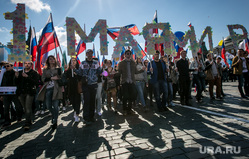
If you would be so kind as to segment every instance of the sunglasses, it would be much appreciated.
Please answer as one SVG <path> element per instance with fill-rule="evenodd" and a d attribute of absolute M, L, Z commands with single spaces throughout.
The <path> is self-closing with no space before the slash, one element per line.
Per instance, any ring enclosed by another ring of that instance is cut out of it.
<path fill-rule="evenodd" d="M 132 55 L 130 53 L 126 53 L 126 55 Z"/>
<path fill-rule="evenodd" d="M 6 65 L 5 67 L 12 67 L 10 65 Z"/>

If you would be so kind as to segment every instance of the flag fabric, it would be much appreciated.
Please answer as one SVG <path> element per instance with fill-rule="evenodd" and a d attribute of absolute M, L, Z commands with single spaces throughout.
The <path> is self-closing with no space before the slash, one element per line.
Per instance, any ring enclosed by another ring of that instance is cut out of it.
<path fill-rule="evenodd" d="M 248 44 L 249 46 L 249 42 L 248 38 L 246 39 L 245 40 L 245 49 L 243 49 L 249 53 L 249 48 Z"/>
<path fill-rule="evenodd" d="M 79 64 L 81 64 L 81 62 L 77 54 L 76 57 L 76 58 Z"/>
<path fill-rule="evenodd" d="M 56 51 L 56 57 L 58 66 L 61 67 L 62 65 L 60 64 L 62 64 L 60 59 L 59 52 Z"/>
<path fill-rule="evenodd" d="M 201 47 L 200 47 L 198 52 L 202 54 L 202 50 Z"/>
<path fill-rule="evenodd" d="M 121 52 L 120 56 L 121 62 L 124 58 L 125 48 L 123 46 L 122 52 Z"/>
<path fill-rule="evenodd" d="M 81 39 L 77 46 L 76 51 L 77 55 L 76 53 L 77 56 L 81 53 L 86 49 L 86 43 L 84 43 L 82 39 Z"/>
<path fill-rule="evenodd" d="M 42 33 L 39 40 L 38 48 L 38 52 L 36 64 L 36 68 L 40 75 L 42 74 L 42 62 L 44 58 L 43 59 L 44 54 L 48 54 L 48 52 L 59 46 L 59 42 L 54 29 L 52 17 L 52 14 L 50 13 L 48 20 L 44 28 L 43 29 Z"/>
<path fill-rule="evenodd" d="M 100 67 L 100 63 L 99 54 L 97 50 L 97 53 L 98 63 Z"/>
<path fill-rule="evenodd" d="M 191 22 L 189 22 L 188 25 L 190 28 L 192 26 Z"/>
<path fill-rule="evenodd" d="M 46 24 L 44 28 L 43 29 L 41 36 L 39 40 L 39 45 L 38 45 L 40 49 L 41 52 L 41 56 L 42 55 L 50 51 L 59 46 L 59 42 L 54 29 L 52 18 L 52 14 L 50 12 L 50 15 Z"/>
<path fill-rule="evenodd" d="M 115 61 L 113 58 L 112 63 L 112 68 L 115 68 L 116 65 L 118 65 L 118 61 Z"/>
<path fill-rule="evenodd" d="M 110 28 L 107 28 L 107 32 L 110 37 L 114 40 L 119 34 L 119 32 L 122 27 L 114 27 Z M 132 35 L 136 35 L 140 33 L 136 25 L 135 24 L 131 24 L 129 25 L 123 26 L 124 28 L 128 28 L 128 29 Z"/>
<path fill-rule="evenodd" d="M 157 22 L 158 24 L 157 12 L 158 11 L 156 11 L 153 18 L 152 23 L 156 24 Z M 153 33 L 158 34 L 158 28 L 154 28 L 153 31 Z"/>
<path fill-rule="evenodd" d="M 240 43 L 238 47 L 239 49 L 243 49 L 245 51 L 249 52 L 249 51 L 248 47 L 249 49 L 248 44 L 248 39 L 245 39 L 241 42 Z"/>
<path fill-rule="evenodd" d="M 30 55 L 32 55 L 32 60 L 33 62 L 36 61 L 37 49 L 37 42 L 36 38 L 35 29 L 33 28 L 31 32 L 30 45 Z"/>
<path fill-rule="evenodd" d="M 28 33 L 28 37 L 26 41 L 26 45 L 29 47 L 26 49 L 30 50 L 30 44 L 32 31 L 31 25 L 30 25 Z"/>
<path fill-rule="evenodd" d="M 64 51 L 62 55 L 62 69 L 64 72 L 65 69 L 66 64 L 67 66 L 67 60 L 66 51 Z"/>
<path fill-rule="evenodd" d="M 140 50 L 142 54 L 142 58 L 145 58 L 143 57 L 147 56 L 145 52 L 139 44 L 137 45 Z"/>
<path fill-rule="evenodd" d="M 162 42 L 160 45 L 159 43 L 159 50 L 161 54 L 161 58 L 162 57 L 165 55 L 164 51 L 164 47 Z"/>
<path fill-rule="evenodd" d="M 224 42 L 223 40 L 221 51 L 221 56 L 227 66 L 229 66 L 229 64 L 227 62 L 226 58 L 226 54 Z"/>
<path fill-rule="evenodd" d="M 103 56 L 101 66 L 102 68 L 104 63 L 105 58 L 104 54 Z"/>
<path fill-rule="evenodd" d="M 149 30 L 149 34 L 152 36 L 158 36 L 158 28 L 154 28 Z M 156 11 L 153 18 L 152 23 L 154 24 L 158 23 L 157 12 L 158 11 Z M 155 50 L 159 50 L 159 44 L 155 44 Z M 145 52 L 147 52 L 147 41 L 145 41 Z"/>
<path fill-rule="evenodd" d="M 93 42 L 93 50 L 92 48 L 93 52 L 93 58 L 96 58 L 95 51 L 95 47 Z"/>
<path fill-rule="evenodd" d="M 133 59 L 136 60 L 136 58 L 137 58 L 135 53 L 133 49 L 131 49 Z"/>
<path fill-rule="evenodd" d="M 42 58 L 41 63 L 42 68 L 46 66 L 45 65 L 48 55 L 48 53 L 45 53 Z"/>

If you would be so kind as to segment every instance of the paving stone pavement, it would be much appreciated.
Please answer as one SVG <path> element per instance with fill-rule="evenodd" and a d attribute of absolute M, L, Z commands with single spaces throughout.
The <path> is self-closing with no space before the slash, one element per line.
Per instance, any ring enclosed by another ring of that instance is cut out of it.
<path fill-rule="evenodd" d="M 10 127 L 0 131 L 0 158 L 98 158 L 118 158 L 122 159 L 127 158 L 170 158 L 174 159 L 195 158 L 249 158 L 249 100 L 241 99 L 238 94 L 237 82 L 224 82 L 223 86 L 226 97 L 222 100 L 210 100 L 206 94 L 203 103 L 197 103 L 192 99 L 193 106 L 189 107 L 184 107 L 179 105 L 179 101 L 174 101 L 177 105 L 166 112 L 158 113 L 156 110 L 156 106 L 150 107 L 150 111 L 145 113 L 140 108 L 134 109 L 135 114 L 127 116 L 123 116 L 121 106 L 118 107 L 119 113 L 108 112 L 104 106 L 102 117 L 96 117 L 96 122 L 89 126 L 85 126 L 83 122 L 75 123 L 73 119 L 73 111 L 70 105 L 65 112 L 60 112 L 57 130 L 53 131 L 50 128 L 51 120 L 48 112 L 34 119 L 34 124 L 28 132 L 24 132 L 21 127 L 25 122 L 18 123 L 14 122 Z M 219 113 L 214 115 L 212 112 Z M 193 97 L 196 94 L 192 92 Z"/>

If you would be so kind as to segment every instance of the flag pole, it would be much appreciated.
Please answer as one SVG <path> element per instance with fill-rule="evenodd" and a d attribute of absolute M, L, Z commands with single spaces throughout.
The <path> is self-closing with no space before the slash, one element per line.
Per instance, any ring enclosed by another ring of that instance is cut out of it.
<path fill-rule="evenodd" d="M 55 35 L 55 31 L 53 23 L 52 14 L 51 12 L 50 15 L 51 18 L 53 31 L 54 31 L 53 37 L 55 48 L 55 53 L 58 60 L 58 54 L 56 46 L 55 36 L 54 35 Z"/>

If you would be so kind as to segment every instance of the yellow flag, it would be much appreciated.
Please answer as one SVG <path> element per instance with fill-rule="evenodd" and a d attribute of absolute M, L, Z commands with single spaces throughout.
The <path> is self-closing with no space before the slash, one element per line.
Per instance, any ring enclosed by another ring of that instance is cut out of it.
<path fill-rule="evenodd" d="M 218 44 L 220 46 L 222 46 L 223 40 L 220 40 Z"/>

